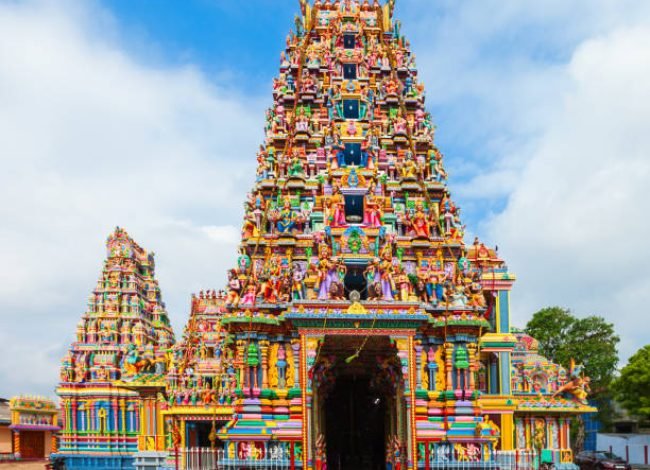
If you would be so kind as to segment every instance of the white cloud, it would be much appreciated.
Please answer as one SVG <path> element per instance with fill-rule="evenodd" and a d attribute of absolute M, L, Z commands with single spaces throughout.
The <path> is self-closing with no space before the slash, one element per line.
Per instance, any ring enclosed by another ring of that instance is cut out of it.
<path fill-rule="evenodd" d="M 105 238 L 115 225 L 124 226 L 141 245 L 157 253 L 157 268 L 164 296 L 178 332 L 187 318 L 190 292 L 223 286 L 226 269 L 234 262 L 237 230 L 241 216 L 241 201 L 254 176 L 254 151 L 262 136 L 263 110 L 259 103 L 217 86 L 192 67 L 166 68 L 140 64 L 119 43 L 120 34 L 109 14 L 84 2 L 5 2 L 0 5 L 0 279 L 0 356 L 1 396 L 19 392 L 50 392 L 58 376 L 57 365 L 85 308 L 85 301 L 101 271 Z"/>
<path fill-rule="evenodd" d="M 650 327 L 645 319 L 644 306 L 650 304 L 650 250 L 646 249 L 650 207 L 650 135 L 647 128 L 650 121 L 650 52 L 650 23 L 645 26 L 615 30 L 608 34 L 585 42 L 577 48 L 568 67 L 571 83 L 570 90 L 556 97 L 557 106 L 532 152 L 505 210 L 488 223 L 489 233 L 504 249 L 504 254 L 521 278 L 515 288 L 515 318 L 522 324 L 530 313 L 543 306 L 558 304 L 572 307 L 579 314 L 599 314 L 614 322 L 623 339 L 621 350 L 623 357 L 627 357 L 650 339 Z"/>
<path fill-rule="evenodd" d="M 232 226 L 207 226 L 202 228 L 202 231 L 211 239 L 217 242 L 224 242 L 232 244 L 238 244 L 241 238 L 241 232 L 236 227 Z"/>

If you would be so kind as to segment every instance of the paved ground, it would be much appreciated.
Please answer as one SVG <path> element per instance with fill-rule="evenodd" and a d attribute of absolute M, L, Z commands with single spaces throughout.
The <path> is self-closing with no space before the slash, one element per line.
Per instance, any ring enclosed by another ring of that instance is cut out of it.
<path fill-rule="evenodd" d="M 9 463 L 4 463 L 0 464 L 0 470 L 44 470 L 46 461 L 42 461 L 38 462 L 31 462 Z"/>

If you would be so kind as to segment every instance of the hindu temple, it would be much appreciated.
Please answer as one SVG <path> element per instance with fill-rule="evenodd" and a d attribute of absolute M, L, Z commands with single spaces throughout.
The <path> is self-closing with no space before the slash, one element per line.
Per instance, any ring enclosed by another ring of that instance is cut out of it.
<path fill-rule="evenodd" d="M 516 279 L 495 249 L 477 239 L 466 242 L 461 210 L 448 188 L 443 153 L 436 145 L 434 120 L 425 105 L 426 94 L 409 44 L 394 16 L 394 0 L 300 0 L 301 14 L 280 55 L 279 72 L 273 83 L 273 103 L 266 114 L 264 139 L 258 150 L 255 180 L 246 199 L 237 263 L 227 272 L 227 285 L 201 291 L 191 297 L 189 317 L 181 338 L 176 343 L 155 276 L 153 256 L 119 228 L 108 238 L 106 260 L 61 371 L 62 429 L 59 453 L 71 468 L 216 468 L 221 463 L 225 468 L 382 469 L 501 468 L 545 455 L 559 468 L 573 468 L 569 434 L 570 419 L 591 409 L 586 402 L 588 380 L 579 365 L 568 371 L 538 355 L 536 340 L 510 329 L 510 291 Z"/>

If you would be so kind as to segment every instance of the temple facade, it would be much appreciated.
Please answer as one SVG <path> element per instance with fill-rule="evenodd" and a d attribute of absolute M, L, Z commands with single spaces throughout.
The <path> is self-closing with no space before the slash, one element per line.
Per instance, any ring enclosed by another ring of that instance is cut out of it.
<path fill-rule="evenodd" d="M 9 413 L 8 426 L 3 429 L 1 420 L 3 404 L 0 402 L 0 461 L 7 460 L 42 460 L 48 458 L 50 454 L 57 451 L 57 432 L 60 431 L 57 406 L 52 400 L 42 397 L 28 396 L 17 396 L 10 399 L 6 409 Z"/>
<path fill-rule="evenodd" d="M 448 188 L 442 153 L 435 143 L 435 125 L 425 107 L 425 93 L 410 46 L 393 17 L 394 1 L 303 1 L 295 30 L 288 36 L 273 89 L 273 104 L 266 114 L 265 139 L 258 151 L 256 180 L 247 197 L 238 261 L 228 273 L 227 289 L 202 292 L 192 297 L 189 321 L 176 346 L 153 273 L 153 259 L 120 229 L 109 238 L 107 263 L 62 370 L 63 424 L 60 453 L 71 456 L 117 456 L 125 466 L 137 451 L 141 461 L 156 457 L 157 467 L 199 468 L 192 457 L 225 459 L 237 468 L 259 468 L 265 459 L 277 459 L 293 469 L 431 469 L 462 465 L 492 469 L 515 449 L 553 460 L 559 468 L 573 468 L 568 429 L 571 416 L 591 410 L 584 400 L 588 384 L 579 366 L 568 371 L 538 356 L 534 339 L 510 330 L 510 294 L 515 278 L 497 252 L 477 239 L 466 244 L 461 213 Z"/>

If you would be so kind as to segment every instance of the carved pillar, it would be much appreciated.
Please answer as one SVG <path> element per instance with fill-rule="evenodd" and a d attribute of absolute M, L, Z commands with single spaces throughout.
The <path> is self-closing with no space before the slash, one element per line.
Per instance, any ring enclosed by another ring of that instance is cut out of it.
<path fill-rule="evenodd" d="M 307 409 L 307 370 L 307 339 L 305 335 L 301 334 L 300 341 L 300 363 L 299 367 L 300 375 L 299 383 L 300 383 L 302 403 L 301 402 L 302 414 L 302 467 L 309 470 L 308 463 L 308 454 L 307 450 L 309 446 L 308 414 Z"/>
<path fill-rule="evenodd" d="M 309 376 L 309 372 L 315 365 L 319 344 L 322 338 L 314 337 L 307 337 L 303 336 L 303 348 L 302 355 L 305 359 L 304 367 L 302 369 L 304 387 L 303 392 L 303 432 L 306 432 L 303 453 L 306 459 L 307 466 L 305 467 L 309 470 L 313 468 L 313 445 L 314 441 L 313 430 L 312 410 L 313 404 L 313 382 Z"/>
<path fill-rule="evenodd" d="M 120 431 L 122 435 L 126 436 L 126 430 L 127 432 L 126 423 L 126 401 L 123 397 L 120 401 L 120 410 L 122 421 L 121 419 L 121 424 Z"/>
<path fill-rule="evenodd" d="M 20 430 L 14 430 L 13 433 L 13 445 L 14 453 L 17 459 L 20 459 L 21 457 L 20 434 Z"/>
<path fill-rule="evenodd" d="M 529 415 L 524 418 L 525 433 L 526 447 L 528 449 L 533 449 L 532 435 L 533 431 L 532 424 L 532 419 Z"/>
<path fill-rule="evenodd" d="M 422 386 L 422 375 L 423 371 L 422 354 L 423 348 L 420 340 L 416 340 L 414 344 L 416 363 L 416 388 L 421 390 Z"/>
<path fill-rule="evenodd" d="M 238 370 L 239 378 L 238 384 L 239 388 L 244 389 L 246 385 L 245 376 L 246 376 L 245 369 L 245 360 L 244 355 L 245 341 L 239 339 L 237 342 L 236 352 L 235 365 Z"/>
<path fill-rule="evenodd" d="M 561 417 L 558 419 L 559 433 L 558 431 L 559 437 L 559 448 L 562 449 L 567 449 L 566 443 L 565 428 L 565 419 Z"/>
<path fill-rule="evenodd" d="M 119 437 L 119 419 L 118 412 L 119 414 L 118 399 L 114 398 L 112 402 L 113 418 L 113 423 L 112 430 L 115 434 L 118 447 L 119 448 L 121 444 Z"/>
<path fill-rule="evenodd" d="M 301 381 L 303 372 L 300 367 L 301 359 L 300 353 L 301 349 L 301 340 L 291 340 L 291 346 L 293 353 L 292 357 L 293 361 L 294 377 L 294 387 L 298 386 L 302 383 Z"/>
<path fill-rule="evenodd" d="M 262 389 L 266 389 L 269 387 L 268 382 L 268 363 L 269 341 L 267 340 L 261 340 L 259 343 L 261 359 L 262 375 Z"/>
<path fill-rule="evenodd" d="M 76 433 L 77 427 L 77 406 L 76 399 L 73 398 L 70 403 L 71 413 L 71 420 L 69 430 L 71 431 L 75 431 Z"/>
<path fill-rule="evenodd" d="M 57 439 L 56 432 L 52 431 L 51 434 L 51 453 L 56 453 L 58 452 Z"/>
<path fill-rule="evenodd" d="M 564 448 L 567 449 L 571 449 L 570 428 L 570 419 L 565 419 L 564 426 L 564 430 L 565 444 Z"/>
<path fill-rule="evenodd" d="M 408 364 L 409 376 L 411 383 L 409 401 L 410 401 L 408 439 L 409 437 L 409 454 L 407 462 L 408 468 L 410 470 L 417 468 L 417 442 L 416 419 L 416 366 L 416 352 L 418 348 L 414 346 L 414 342 L 413 337 L 408 337 Z M 421 345 L 419 349 L 421 353 Z M 418 359 L 417 364 L 420 364 Z M 420 357 L 418 353 L 417 357 Z"/>
<path fill-rule="evenodd" d="M 186 437 L 186 421 L 183 419 L 181 422 L 180 428 L 181 438 L 181 448 L 183 449 L 187 448 Z"/>
<path fill-rule="evenodd" d="M 477 347 L 475 343 L 471 343 L 467 345 L 469 364 L 468 373 L 469 371 L 469 389 L 473 391 L 476 387 L 475 380 L 476 372 L 479 370 L 476 357 Z"/>
<path fill-rule="evenodd" d="M 505 451 L 512 450 L 515 446 L 515 437 L 516 430 L 514 424 L 514 417 L 512 413 L 506 413 L 501 415 L 501 449 Z"/>
<path fill-rule="evenodd" d="M 450 392 L 453 388 L 452 372 L 453 370 L 453 354 L 454 348 L 453 344 L 449 343 L 445 343 L 444 346 L 445 361 L 446 377 L 447 377 L 446 382 L 446 390 Z"/>
<path fill-rule="evenodd" d="M 408 338 L 396 338 L 397 351 L 397 355 L 400 360 L 405 388 L 405 392 L 410 390 L 411 387 L 408 366 L 409 351 L 408 348 Z"/>
<path fill-rule="evenodd" d="M 398 437 L 403 449 L 402 458 L 406 456 L 408 470 L 413 470 L 413 462 L 416 457 L 413 453 L 415 446 L 414 426 L 415 418 L 414 414 L 415 410 L 415 365 L 413 341 L 412 337 L 400 337 L 394 338 L 397 349 L 397 355 L 401 364 L 404 388 L 396 398 L 398 400 L 404 400 L 406 404 L 406 414 L 398 420 Z M 403 429 L 406 429 L 406 435 L 403 435 Z"/>
<path fill-rule="evenodd" d="M 87 432 L 91 431 L 100 432 L 100 427 L 95 425 L 98 421 L 96 417 L 97 411 L 97 405 L 95 401 L 87 401 L 83 403 L 84 407 L 81 414 L 81 420 L 80 427 L 83 431 Z"/>
<path fill-rule="evenodd" d="M 142 427 L 141 426 L 141 415 L 140 411 L 141 407 L 140 408 L 139 404 L 135 404 L 134 407 L 134 426 L 133 431 L 136 432 L 141 432 Z"/>

